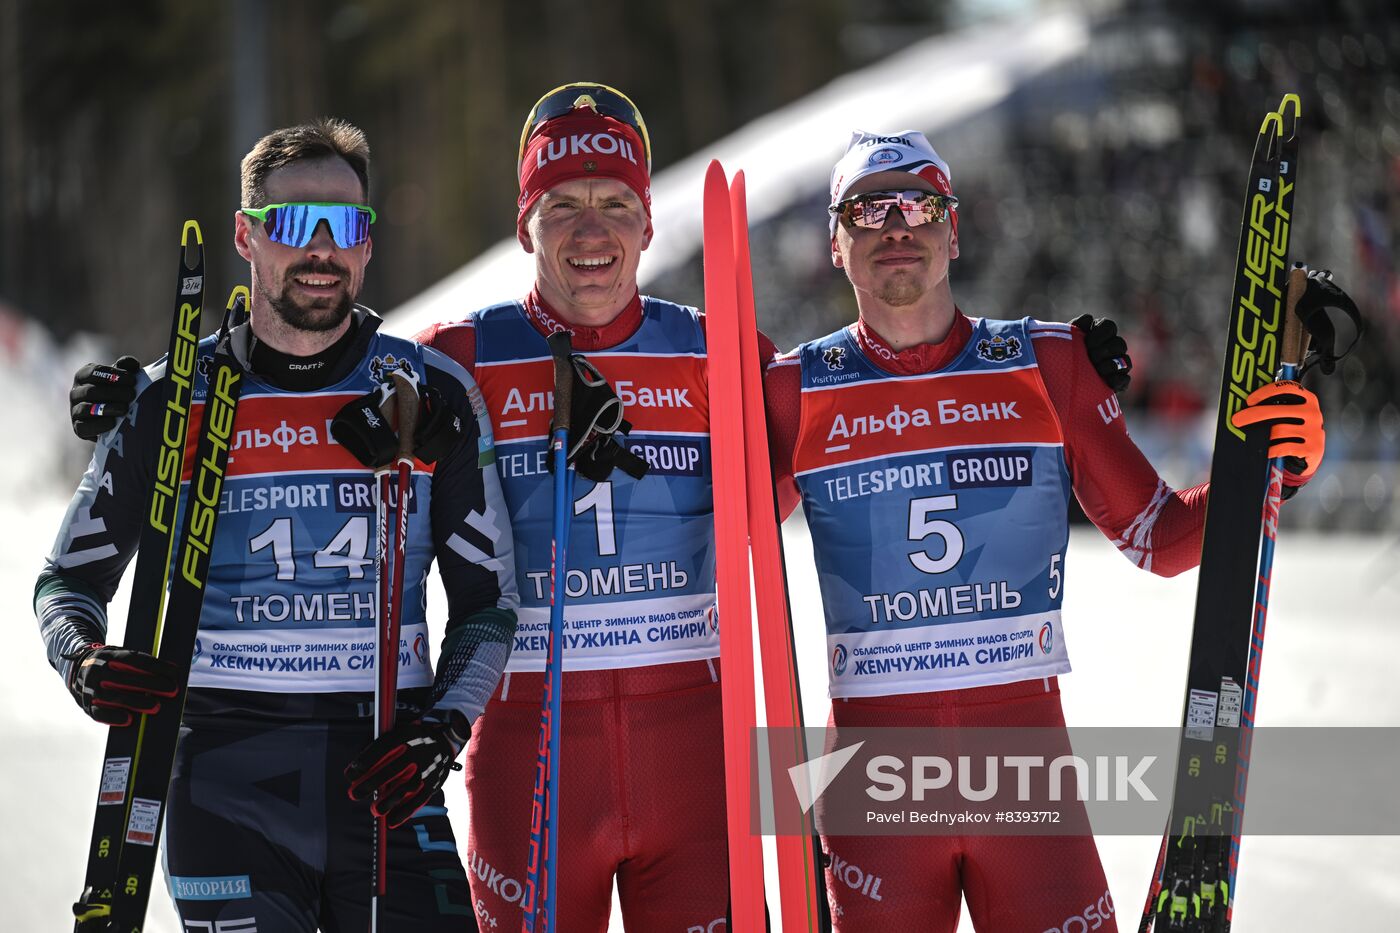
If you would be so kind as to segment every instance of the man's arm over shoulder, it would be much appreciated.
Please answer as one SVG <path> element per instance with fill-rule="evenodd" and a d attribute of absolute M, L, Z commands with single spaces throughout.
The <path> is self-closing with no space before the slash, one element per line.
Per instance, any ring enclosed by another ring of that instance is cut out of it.
<path fill-rule="evenodd" d="M 1064 434 L 1066 458 L 1074 491 L 1088 517 L 1135 565 L 1163 576 L 1172 576 L 1198 565 L 1206 501 L 1206 484 L 1176 491 L 1166 484 L 1130 437 L 1116 396 L 1105 384 L 1088 359 L 1081 331 L 1068 325 L 1035 322 L 1030 330 L 1040 371 Z"/>
<path fill-rule="evenodd" d="M 469 316 L 461 321 L 436 323 L 425 328 L 412 338 L 416 342 L 438 351 L 457 363 L 470 374 L 474 372 L 475 362 L 475 316 Z"/>
<path fill-rule="evenodd" d="M 111 430 L 99 438 L 86 471 L 78 485 L 34 589 L 34 607 L 50 664 L 67 680 L 71 667 L 68 657 L 77 649 L 105 641 L 108 624 L 107 607 L 136 551 L 149 506 L 161 424 L 158 388 L 164 365 L 159 364 L 138 375 L 135 400 L 124 418 Z"/>
<path fill-rule="evenodd" d="M 510 653 L 518 603 L 511 527 L 495 465 L 495 450 L 491 427 L 479 388 L 465 368 L 431 348 L 425 350 L 426 376 L 462 421 L 462 436 L 455 448 L 436 465 L 432 481 L 431 513 L 435 553 L 447 599 L 448 618 L 432 696 L 432 707 L 440 711 L 455 709 L 474 722 L 498 682 Z"/>
<path fill-rule="evenodd" d="M 779 519 L 784 520 L 800 503 L 800 495 L 793 474 L 793 461 L 801 415 L 801 369 L 799 359 L 795 353 L 778 355 L 766 369 L 764 382 L 770 453 L 778 506 Z"/>

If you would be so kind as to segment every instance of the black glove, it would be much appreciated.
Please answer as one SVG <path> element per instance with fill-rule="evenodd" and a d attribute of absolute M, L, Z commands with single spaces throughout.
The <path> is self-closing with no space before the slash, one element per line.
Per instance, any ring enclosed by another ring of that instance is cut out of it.
<path fill-rule="evenodd" d="M 452 710 L 445 721 L 416 720 L 400 723 L 364 748 L 345 769 L 344 774 L 350 782 L 348 796 L 355 802 L 372 801 L 371 813 L 384 817 L 391 828 L 402 825 L 440 789 L 450 772 L 462 768 L 454 760 L 470 735 L 470 725 L 461 713 Z"/>
<path fill-rule="evenodd" d="M 159 711 L 161 698 L 172 698 L 178 693 L 179 673 L 172 664 L 142 652 L 114 646 L 92 645 L 69 656 L 73 663 L 68 688 L 82 709 L 94 720 L 112 726 L 129 726 L 134 720 L 133 714 L 150 714 Z"/>
<path fill-rule="evenodd" d="M 1107 386 L 1115 392 L 1121 392 L 1130 384 L 1132 365 L 1125 340 L 1118 334 L 1116 323 L 1108 318 L 1095 319 L 1086 313 L 1072 320 L 1071 324 L 1084 332 L 1086 349 L 1091 363 Z"/>
<path fill-rule="evenodd" d="M 461 418 L 448 406 L 444 397 L 436 388 L 425 384 L 420 386 L 420 410 L 414 434 L 415 457 L 425 463 L 433 463 L 448 455 L 460 441 L 464 433 Z"/>
<path fill-rule="evenodd" d="M 330 429 L 333 438 L 365 466 L 376 469 L 390 463 L 397 454 L 399 437 L 382 409 L 392 390 L 392 384 L 387 382 L 368 393 L 344 405 L 333 419 Z"/>
<path fill-rule="evenodd" d="M 390 382 L 378 388 L 346 404 L 332 420 L 331 435 L 363 464 L 376 469 L 389 463 L 398 455 L 398 434 L 382 410 L 391 388 Z M 461 420 L 451 409 L 440 392 L 431 386 L 420 385 L 420 411 L 414 433 L 414 457 L 425 463 L 433 463 L 450 453 L 465 433 Z"/>
<path fill-rule="evenodd" d="M 139 361 L 131 356 L 122 356 L 112 365 L 90 363 L 80 368 L 75 375 L 70 392 L 70 417 L 75 434 L 83 440 L 94 440 L 114 427 L 127 412 L 135 397 L 136 374 L 140 371 Z"/>
<path fill-rule="evenodd" d="M 649 469 L 647 463 L 624 447 L 617 435 L 625 437 L 632 427 L 623 417 L 623 404 L 601 373 L 583 355 L 575 354 L 571 357 L 573 368 L 572 402 L 570 412 L 569 450 L 567 460 L 579 474 L 595 482 L 605 482 L 617 468 L 636 479 L 641 479 Z M 547 463 L 552 473 L 554 463 L 551 458 Z"/>

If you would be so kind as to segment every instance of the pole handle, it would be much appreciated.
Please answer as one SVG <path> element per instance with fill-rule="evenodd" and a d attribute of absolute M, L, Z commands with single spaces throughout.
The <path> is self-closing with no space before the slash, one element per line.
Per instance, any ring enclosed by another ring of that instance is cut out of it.
<path fill-rule="evenodd" d="M 554 402 L 551 426 L 551 436 L 561 430 L 570 431 L 573 376 L 571 357 L 572 353 L 571 336 L 566 330 L 550 334 L 547 340 L 553 358 L 554 374 Z"/>
<path fill-rule="evenodd" d="M 1284 324 L 1280 347 L 1280 362 L 1285 366 L 1299 367 L 1306 355 L 1310 336 L 1296 312 L 1296 308 L 1307 288 L 1307 266 L 1297 261 L 1288 273 Z"/>

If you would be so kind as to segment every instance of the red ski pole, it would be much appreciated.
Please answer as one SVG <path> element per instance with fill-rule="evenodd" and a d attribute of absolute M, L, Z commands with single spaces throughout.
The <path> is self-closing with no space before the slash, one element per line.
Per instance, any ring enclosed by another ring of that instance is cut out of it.
<path fill-rule="evenodd" d="M 397 422 L 399 445 L 396 460 L 376 471 L 377 487 L 376 507 L 377 531 L 376 571 L 378 587 L 378 640 L 375 700 L 375 739 L 392 729 L 395 723 L 401 615 L 408 518 L 408 499 L 412 492 L 413 448 L 419 402 L 416 379 L 401 369 L 390 374 L 395 387 L 392 396 L 384 402 L 384 414 Z M 385 817 L 375 817 L 371 933 L 378 931 L 379 898 L 387 893 L 387 859 L 388 827 Z M 393 555 L 389 558 L 389 509 L 391 502 L 394 513 Z M 394 480 L 391 497 L 391 475 Z"/>

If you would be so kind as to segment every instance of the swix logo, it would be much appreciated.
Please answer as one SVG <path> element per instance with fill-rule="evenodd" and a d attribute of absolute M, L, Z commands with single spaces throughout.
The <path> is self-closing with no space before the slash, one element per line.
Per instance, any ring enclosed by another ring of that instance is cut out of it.
<path fill-rule="evenodd" d="M 844 359 L 846 352 L 845 347 L 834 346 L 826 349 L 823 354 L 823 359 L 829 371 L 835 371 L 844 369 Z"/>
<path fill-rule="evenodd" d="M 411 361 L 405 357 L 396 357 L 392 354 L 385 354 L 371 358 L 369 365 L 371 375 L 375 382 L 380 383 L 387 381 L 392 373 L 397 370 L 403 371 L 410 376 L 414 376 L 414 369 Z"/>
<path fill-rule="evenodd" d="M 1068 918 L 1059 925 L 1047 929 L 1043 933 L 1087 933 L 1101 928 L 1116 913 L 1110 892 L 1106 890 L 1101 897 L 1088 905 L 1079 913 Z"/>
<path fill-rule="evenodd" d="M 847 668 L 848 660 L 848 651 L 844 645 L 838 643 L 832 654 L 832 663 L 833 671 L 837 677 L 844 675 Z"/>
<path fill-rule="evenodd" d="M 639 164 L 636 154 L 629 142 L 623 136 L 607 132 L 576 134 L 563 138 L 549 140 L 547 144 L 536 151 L 536 168 L 543 168 L 549 163 L 568 156 L 587 155 L 615 155 L 626 159 L 634 164 Z"/>
<path fill-rule="evenodd" d="M 1054 632 L 1052 623 L 1047 622 L 1042 625 L 1038 637 L 1038 642 L 1043 654 L 1047 655 L 1051 653 L 1054 647 Z"/>
<path fill-rule="evenodd" d="M 1105 424 L 1109 424 L 1115 419 L 1121 416 L 1121 408 L 1116 394 L 1108 397 L 1105 401 L 1100 403 L 1096 406 L 1097 410 Z"/>
<path fill-rule="evenodd" d="M 1021 354 L 1021 344 L 1018 338 L 1014 337 L 1007 338 L 1000 335 L 996 335 L 990 339 L 981 339 L 977 345 L 977 353 L 980 358 L 989 362 L 1004 362 L 1019 358 Z"/>

